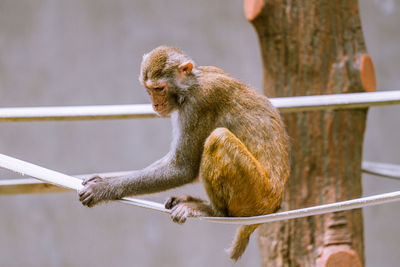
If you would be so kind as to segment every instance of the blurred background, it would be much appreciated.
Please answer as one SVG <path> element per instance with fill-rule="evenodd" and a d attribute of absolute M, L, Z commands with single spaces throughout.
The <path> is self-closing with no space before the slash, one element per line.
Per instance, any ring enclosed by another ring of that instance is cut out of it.
<path fill-rule="evenodd" d="M 176 46 L 184 50 L 200 65 L 215 65 L 259 89 L 262 85 L 262 67 L 256 33 L 243 16 L 242 0 L 229 1 L 195 0 L 178 1 L 78 0 L 0 0 L 0 107 L 150 103 L 146 93 L 138 81 L 139 67 L 142 55 L 160 44 Z M 89 209 L 80 204 L 75 193 L 0 196 L 0 266 L 233 266 L 224 252 L 234 234 L 235 226 L 213 224 L 191 220 L 182 226 L 173 224 L 166 215 L 116 203 L 112 203 Z M 0 123 L 0 153 L 12 156 L 69 174 L 77 174 L 138 169 L 146 166 L 167 152 L 171 138 L 169 121 L 165 119 L 139 119 L 112 121 L 44 122 Z M 360 8 L 366 43 L 375 65 L 379 90 L 400 90 L 400 2 L 395 0 L 360 0 Z M 364 208 L 366 266 L 398 266 L 400 238 L 400 203 Z M 364 160 L 400 164 L 400 106 L 370 108 L 364 148 Z M 364 196 L 399 190 L 400 182 L 363 175 Z M 249 247 L 240 261 L 235 266 L 260 266 L 256 235 L 253 235 Z M 186 192 L 203 197 L 204 193 L 199 185 L 190 185 L 178 190 L 147 197 L 162 202 L 168 195 Z M 20 178 L 9 172 L 0 170 L 0 179 Z"/>

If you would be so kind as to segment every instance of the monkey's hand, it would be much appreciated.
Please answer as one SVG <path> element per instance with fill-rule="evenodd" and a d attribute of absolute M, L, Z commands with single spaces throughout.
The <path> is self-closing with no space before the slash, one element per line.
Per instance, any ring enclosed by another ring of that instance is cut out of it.
<path fill-rule="evenodd" d="M 79 200 L 83 203 L 82 204 L 88 207 L 92 207 L 102 201 L 113 199 L 109 191 L 109 183 L 107 179 L 104 179 L 98 176 L 96 176 L 89 178 L 85 179 L 81 184 L 85 186 L 78 192 L 79 196 Z"/>
<path fill-rule="evenodd" d="M 173 221 L 179 224 L 183 224 L 189 217 L 210 216 L 214 216 L 214 212 L 212 210 L 211 206 L 207 204 L 204 200 L 196 198 L 189 196 L 180 196 L 176 197 L 170 197 L 165 203 L 165 208 L 171 209 L 171 214 L 170 216 Z"/>

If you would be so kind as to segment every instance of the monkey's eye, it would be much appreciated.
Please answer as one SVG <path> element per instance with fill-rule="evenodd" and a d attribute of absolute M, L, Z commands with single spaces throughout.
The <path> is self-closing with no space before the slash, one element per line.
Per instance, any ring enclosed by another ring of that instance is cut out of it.
<path fill-rule="evenodd" d="M 153 89 L 156 91 L 160 92 L 164 90 L 164 87 L 154 87 Z"/>

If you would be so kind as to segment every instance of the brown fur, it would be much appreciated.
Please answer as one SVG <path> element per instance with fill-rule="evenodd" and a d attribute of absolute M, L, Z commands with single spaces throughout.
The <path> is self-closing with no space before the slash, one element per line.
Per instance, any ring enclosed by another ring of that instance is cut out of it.
<path fill-rule="evenodd" d="M 184 223 L 188 217 L 199 216 L 252 216 L 272 213 L 279 207 L 285 184 L 289 175 L 289 150 L 288 139 L 280 115 L 267 98 L 218 68 L 209 66 L 197 67 L 192 59 L 185 55 L 179 49 L 163 46 L 155 49 L 143 58 L 140 80 L 147 89 L 152 100 L 154 109 L 162 116 L 172 116 L 174 136 L 170 152 L 163 158 L 142 170 L 136 171 L 125 177 L 94 178 L 84 183 L 85 187 L 80 193 L 80 199 L 84 205 L 92 206 L 101 201 L 120 198 L 129 195 L 136 195 L 161 191 L 191 182 L 199 177 L 204 185 L 211 203 L 189 196 L 171 197 L 166 203 L 166 208 L 171 209 L 171 218 L 178 223 Z M 232 259 L 237 260 L 245 250 L 251 234 L 259 225 L 239 226 L 229 252 Z"/>

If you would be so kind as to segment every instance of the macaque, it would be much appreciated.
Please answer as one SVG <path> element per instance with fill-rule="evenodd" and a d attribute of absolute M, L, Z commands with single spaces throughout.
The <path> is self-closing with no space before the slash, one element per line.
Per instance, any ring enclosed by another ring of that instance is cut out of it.
<path fill-rule="evenodd" d="M 172 221 L 182 224 L 188 217 L 205 216 L 254 216 L 276 212 L 280 205 L 285 184 L 289 175 L 289 150 L 288 137 L 279 114 L 266 97 L 218 68 L 209 66 L 197 66 L 194 61 L 178 49 L 161 45 L 142 57 L 140 80 L 150 96 L 154 110 L 162 117 L 171 117 L 173 128 L 173 140 L 168 154 L 144 169 L 133 172 L 126 176 L 114 177 L 94 177 L 83 181 L 84 188 L 78 193 L 82 204 L 91 207 L 103 201 L 119 199 L 126 196 L 138 195 L 158 192 L 184 185 L 199 180 L 203 183 L 210 202 L 189 196 L 169 197 L 164 206 L 171 211 Z M 236 261 L 243 254 L 252 233 L 259 225 L 239 226 L 229 251 L 230 257 Z"/>

